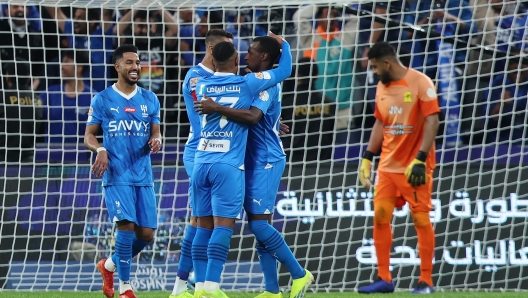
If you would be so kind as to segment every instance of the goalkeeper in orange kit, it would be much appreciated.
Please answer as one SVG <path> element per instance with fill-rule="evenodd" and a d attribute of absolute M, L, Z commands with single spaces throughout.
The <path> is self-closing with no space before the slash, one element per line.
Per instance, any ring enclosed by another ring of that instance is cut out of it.
<path fill-rule="evenodd" d="M 358 288 L 359 293 L 389 293 L 394 291 L 394 286 L 389 268 L 390 254 L 392 243 L 392 235 L 391 222 L 395 206 L 401 207 L 405 202 L 409 203 L 411 214 L 418 236 L 419 253 L 421 260 L 419 281 L 412 293 L 425 294 L 434 292 L 432 277 L 435 237 L 429 214 L 432 208 L 431 199 L 433 184 L 432 174 L 435 166 L 434 140 L 438 129 L 438 115 L 440 111 L 434 85 L 427 76 L 415 70 L 403 66 L 397 57 L 394 49 L 387 42 L 380 42 L 373 45 L 368 54 L 371 69 L 379 77 L 380 81 L 377 86 L 375 102 L 375 122 L 366 151 L 361 162 L 359 176 L 361 184 L 367 188 L 371 187 L 371 162 L 375 153 L 382 149 L 374 189 L 374 223 L 373 236 L 378 265 L 378 280 L 369 285 Z"/>

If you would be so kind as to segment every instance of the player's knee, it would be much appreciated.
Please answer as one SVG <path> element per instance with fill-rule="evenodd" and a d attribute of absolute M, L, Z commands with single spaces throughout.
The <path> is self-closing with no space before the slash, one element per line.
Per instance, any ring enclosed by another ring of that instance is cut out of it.
<path fill-rule="evenodd" d="M 248 225 L 251 232 L 256 235 L 257 234 L 261 231 L 263 231 L 268 226 L 268 222 L 264 220 L 252 220 L 254 221 L 249 221 Z"/>
<path fill-rule="evenodd" d="M 382 206 L 375 206 L 374 211 L 374 223 L 377 224 L 388 224 L 390 223 L 392 218 L 393 208 L 391 209 L 386 208 L 388 207 Z"/>
<path fill-rule="evenodd" d="M 423 227 L 431 224 L 429 212 L 411 212 L 411 216 L 414 224 L 416 227 Z"/>
<path fill-rule="evenodd" d="M 149 243 L 153 240 L 155 235 L 155 231 L 154 229 L 146 228 L 142 228 L 140 229 L 136 229 L 136 237 L 141 240 Z"/>

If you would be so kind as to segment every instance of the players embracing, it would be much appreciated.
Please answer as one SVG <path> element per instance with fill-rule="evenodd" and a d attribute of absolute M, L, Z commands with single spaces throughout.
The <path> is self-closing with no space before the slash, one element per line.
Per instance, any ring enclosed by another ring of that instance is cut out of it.
<path fill-rule="evenodd" d="M 404 67 L 398 59 L 393 47 L 385 42 L 378 42 L 369 50 L 368 57 L 372 70 L 380 79 L 376 92 L 375 105 L 375 122 L 366 151 L 363 156 L 359 172 L 359 178 L 362 185 L 368 188 L 371 186 L 371 161 L 381 147 L 381 154 L 374 184 L 374 224 L 373 235 L 378 267 L 378 279 L 371 284 L 357 289 L 361 293 L 389 293 L 394 291 L 394 286 L 389 268 L 392 237 L 391 222 L 394 208 L 409 204 L 413 222 L 417 232 L 420 258 L 420 278 L 412 293 L 425 294 L 434 292 L 432 277 L 435 237 L 429 213 L 432 208 L 431 198 L 433 185 L 433 171 L 435 167 L 435 157 L 434 142 L 439 124 L 438 115 L 440 111 L 434 84 L 427 76 L 413 69 Z"/>
<path fill-rule="evenodd" d="M 154 93 L 137 86 L 141 68 L 136 46 L 124 45 L 117 48 L 113 53 L 114 66 L 118 74 L 117 82 L 99 93 L 92 99 L 85 134 L 84 143 L 88 149 L 97 154 L 91 171 L 97 176 L 103 176 L 103 192 L 110 219 L 117 224 L 115 251 L 111 258 L 101 260 L 96 264 L 103 278 L 103 294 L 108 297 L 114 297 L 114 272 L 117 268 L 119 279 L 119 298 L 135 298 L 130 282 L 130 275 L 132 260 L 153 238 L 157 224 L 157 202 L 154 191 L 154 182 L 150 154 L 159 152 L 161 145 L 160 122 L 160 102 Z M 103 133 L 103 145 L 99 143 L 96 136 L 101 128 Z"/>
<path fill-rule="evenodd" d="M 286 163 L 286 158 L 279 135 L 280 127 L 281 101 L 281 84 L 277 83 L 258 94 L 253 100 L 249 109 L 237 109 L 222 105 L 206 96 L 205 100 L 197 101 L 195 105 L 198 111 L 202 114 L 219 113 L 231 121 L 248 124 L 249 128 L 244 162 L 245 172 L 245 185 L 244 208 L 248 216 L 249 228 L 255 236 L 257 253 L 264 274 L 265 290 L 258 298 L 273 298 L 282 297 L 278 282 L 277 259 L 287 267 L 292 277 L 293 281 L 290 297 L 304 297 L 306 289 L 313 283 L 313 276 L 299 264 L 280 233 L 270 224 L 275 205 L 276 196 Z M 253 39 L 245 59 L 247 66 L 245 70 L 261 80 L 270 80 L 269 72 L 280 54 L 281 46 L 276 37 L 263 36 Z"/>

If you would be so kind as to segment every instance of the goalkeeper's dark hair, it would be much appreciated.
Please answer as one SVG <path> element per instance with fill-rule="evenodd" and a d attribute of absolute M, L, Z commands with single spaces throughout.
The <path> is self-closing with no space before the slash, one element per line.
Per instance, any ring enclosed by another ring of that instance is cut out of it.
<path fill-rule="evenodd" d="M 124 44 L 126 45 L 119 46 L 114 52 L 112 57 L 112 61 L 114 64 L 118 62 L 117 61 L 123 58 L 123 54 L 129 52 L 135 53 L 137 54 L 138 53 L 138 49 L 136 46 L 129 44 Z"/>
<path fill-rule="evenodd" d="M 368 53 L 368 58 L 369 60 L 374 59 L 381 60 L 379 59 L 388 58 L 397 58 L 396 51 L 393 46 L 386 42 L 377 42 L 371 47 L 369 52 Z"/>
<path fill-rule="evenodd" d="M 207 32 L 207 33 L 205 37 L 205 41 L 206 45 L 215 45 L 219 42 L 222 41 L 222 38 L 226 38 L 233 39 L 233 34 L 223 29 L 212 29 Z"/>
<path fill-rule="evenodd" d="M 269 36 L 261 36 L 254 39 L 253 38 L 253 43 L 258 42 L 258 51 L 262 53 L 266 53 L 268 54 L 268 58 L 270 62 L 268 65 L 267 69 L 272 69 L 272 68 L 274 64 L 277 60 L 281 53 L 281 45 L 273 38 Z"/>
<path fill-rule="evenodd" d="M 90 57 L 87 51 L 86 50 L 76 49 L 68 49 L 62 51 L 62 58 L 67 57 L 73 60 L 77 66 L 81 66 L 84 70 L 88 69 L 90 61 Z"/>
<path fill-rule="evenodd" d="M 4 79 L 8 79 L 15 85 L 10 89 L 17 90 L 31 90 L 31 80 L 32 82 L 31 73 L 31 68 L 30 63 L 26 60 L 19 58 L 17 58 L 15 62 L 6 63 L 3 70 L 4 75 Z M 5 84 L 4 89 L 7 89 L 7 84 Z"/>
<path fill-rule="evenodd" d="M 236 53 L 236 49 L 234 45 L 230 42 L 224 41 L 217 44 L 213 47 L 213 49 L 212 54 L 213 58 L 217 64 L 222 64 L 230 60 L 231 57 Z"/>

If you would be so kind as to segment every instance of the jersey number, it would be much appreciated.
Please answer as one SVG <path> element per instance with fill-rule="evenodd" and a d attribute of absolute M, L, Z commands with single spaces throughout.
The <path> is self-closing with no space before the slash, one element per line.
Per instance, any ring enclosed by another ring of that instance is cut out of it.
<path fill-rule="evenodd" d="M 233 108 L 238 101 L 240 97 L 220 97 L 217 101 L 217 97 L 211 97 L 212 100 L 220 104 L 228 104 L 230 108 Z M 222 116 L 220 120 L 220 128 L 221 128 L 225 127 L 228 123 L 227 117 L 226 116 Z M 202 128 L 204 128 L 207 122 L 207 115 L 204 115 L 202 123 Z"/>

